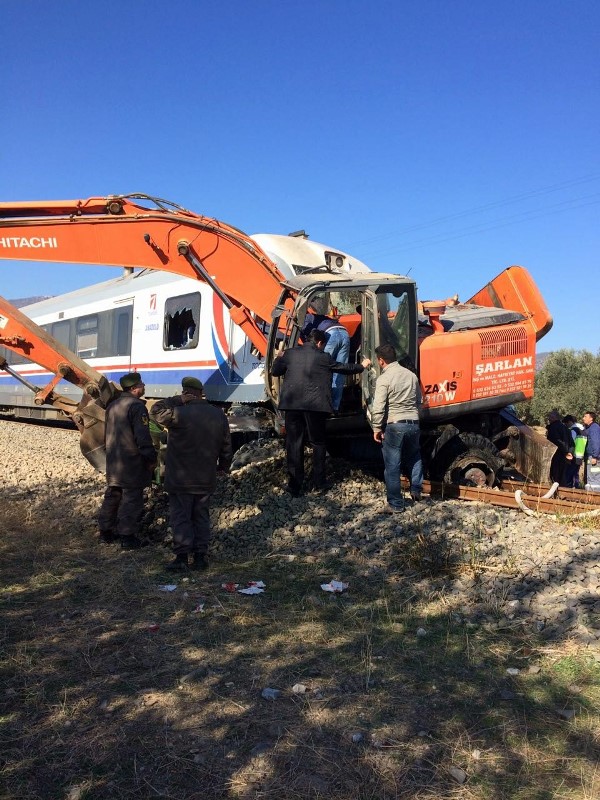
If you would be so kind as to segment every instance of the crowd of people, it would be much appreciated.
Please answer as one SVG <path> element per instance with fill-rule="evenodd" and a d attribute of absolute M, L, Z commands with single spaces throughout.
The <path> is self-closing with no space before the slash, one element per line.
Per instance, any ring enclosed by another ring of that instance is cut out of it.
<path fill-rule="evenodd" d="M 169 511 L 175 558 L 165 568 L 170 571 L 201 570 L 209 567 L 208 552 L 210 537 L 209 504 L 216 487 L 217 471 L 228 472 L 232 461 L 232 446 L 229 426 L 224 413 L 204 400 L 202 383 L 195 377 L 184 377 L 180 395 L 155 402 L 148 415 L 143 397 L 145 386 L 140 373 L 134 372 L 120 378 L 122 392 L 106 409 L 106 422 L 107 486 L 98 516 L 100 541 L 106 543 L 119 542 L 123 549 L 133 549 L 145 546 L 148 542 L 140 536 L 140 525 L 143 514 L 144 488 L 150 485 L 157 463 L 157 452 L 150 431 L 150 420 L 158 427 L 169 431 L 164 484 L 169 500 Z"/>
<path fill-rule="evenodd" d="M 139 535 L 144 506 L 144 489 L 149 486 L 157 466 L 157 449 L 150 429 L 167 432 L 168 442 L 163 485 L 168 494 L 174 558 L 165 568 L 172 571 L 207 568 L 210 537 L 209 503 L 216 487 L 217 471 L 228 473 L 233 457 L 230 429 L 225 414 L 204 399 L 202 383 L 195 377 L 183 377 L 181 394 L 155 402 L 148 413 L 144 399 L 145 385 L 140 374 L 132 371 L 120 379 L 122 391 L 106 410 L 106 488 L 98 515 L 99 539 L 105 543 L 119 543 L 123 549 L 136 549 L 148 543 Z M 348 358 L 347 341 L 336 335 L 329 318 L 313 315 L 303 333 L 303 343 L 280 353 L 273 364 L 273 377 L 285 376 L 278 406 L 285 417 L 286 441 L 287 491 L 296 498 L 307 490 L 321 492 L 329 488 L 326 472 L 326 419 L 339 408 L 337 376 L 360 373 L 372 365 L 367 357 L 360 364 L 337 360 L 340 354 Z M 395 514 L 404 510 L 405 502 L 401 487 L 401 473 L 409 476 L 411 501 L 421 500 L 423 469 L 420 447 L 419 413 L 422 400 L 419 382 L 414 372 L 399 364 L 394 346 L 383 344 L 374 350 L 380 370 L 376 383 L 371 418 L 374 440 L 382 446 L 386 497 L 385 512 Z M 600 427 L 592 410 L 585 413 L 580 424 L 571 414 L 564 417 L 555 409 L 547 414 L 547 439 L 556 445 L 550 471 L 551 479 L 561 486 L 600 491 Z M 312 447 L 312 481 L 307 484 L 304 472 L 304 446 L 307 441 Z M 333 350 L 327 352 L 332 335 L 335 340 Z"/>
<path fill-rule="evenodd" d="M 123 549 L 136 549 L 148 543 L 139 533 L 144 504 L 144 492 L 157 468 L 157 452 L 151 431 L 167 430 L 168 441 L 163 485 L 168 494 L 174 558 L 165 568 L 171 571 L 207 568 L 210 537 L 210 501 L 216 487 L 217 471 L 228 472 L 232 461 L 232 442 L 226 415 L 204 399 L 202 382 L 193 377 L 183 377 L 181 394 L 154 403 L 148 413 L 144 399 L 145 385 L 139 372 L 131 372 L 120 379 L 122 391 L 106 410 L 107 486 L 98 516 L 99 538 L 102 543 L 119 543 Z M 319 326 L 324 320 L 312 320 L 312 324 L 303 337 L 306 342 L 281 353 L 274 363 L 273 376 L 285 376 L 279 406 L 285 417 L 286 441 L 287 491 L 296 498 L 307 490 L 321 492 L 329 488 L 326 472 L 326 420 L 336 409 L 336 376 L 360 373 L 372 364 L 367 358 L 360 364 L 338 361 L 327 349 L 330 335 Z M 404 509 L 400 485 L 400 473 L 403 468 L 411 477 L 410 495 L 414 501 L 420 500 L 423 474 L 419 445 L 419 411 L 421 396 L 417 377 L 397 362 L 393 346 L 383 345 L 375 350 L 381 372 L 377 381 L 373 412 L 374 439 L 383 446 L 387 503 L 384 510 L 392 514 Z M 304 442 L 312 447 L 312 480 L 307 484 L 304 473 Z M 335 352 L 347 356 L 345 346 Z"/>
<path fill-rule="evenodd" d="M 546 438 L 558 447 L 551 461 L 550 474 L 551 480 L 566 488 L 584 488 L 589 491 L 600 491 L 600 425 L 596 422 L 597 416 L 594 411 L 585 411 L 580 424 L 573 415 L 561 416 L 558 410 L 554 409 L 547 414 Z"/>

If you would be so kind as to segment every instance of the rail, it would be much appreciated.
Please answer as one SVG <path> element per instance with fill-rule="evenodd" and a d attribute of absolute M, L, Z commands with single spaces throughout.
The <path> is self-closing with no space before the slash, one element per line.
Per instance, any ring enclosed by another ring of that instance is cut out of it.
<path fill-rule="evenodd" d="M 600 494 L 578 489 L 559 488 L 552 497 L 545 497 L 551 487 L 547 485 L 504 479 L 500 488 L 484 488 L 452 485 L 427 480 L 423 482 L 423 493 L 443 499 L 456 499 L 481 502 L 501 507 L 525 510 L 537 514 L 551 514 L 568 516 L 589 515 L 593 514 L 600 516 Z M 409 486 L 408 481 L 403 477 L 402 484 L 406 490 Z"/>

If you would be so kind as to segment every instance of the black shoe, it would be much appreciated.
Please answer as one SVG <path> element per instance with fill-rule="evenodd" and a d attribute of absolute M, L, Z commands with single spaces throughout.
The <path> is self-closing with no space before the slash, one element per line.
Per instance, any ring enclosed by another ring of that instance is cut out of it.
<path fill-rule="evenodd" d="M 124 536 L 120 537 L 121 541 L 121 548 L 124 550 L 133 550 L 145 547 L 151 543 L 147 540 L 141 540 L 134 536 Z"/>
<path fill-rule="evenodd" d="M 173 572 L 184 571 L 188 569 L 188 554 L 180 554 L 175 557 L 175 559 L 164 567 L 165 570 Z"/>
<path fill-rule="evenodd" d="M 314 486 L 314 491 L 317 493 L 323 493 L 333 488 L 334 484 L 328 481 L 323 482 Z"/>
<path fill-rule="evenodd" d="M 191 565 L 191 569 L 196 571 L 208 569 L 210 564 L 207 554 L 198 552 L 193 554 L 193 560 Z"/>
<path fill-rule="evenodd" d="M 415 502 L 418 502 L 422 500 L 422 496 L 420 491 L 411 491 L 410 494 L 411 499 Z"/>
<path fill-rule="evenodd" d="M 120 538 L 111 531 L 100 531 L 97 538 L 100 543 L 108 544 L 112 544 L 118 541 Z"/>
<path fill-rule="evenodd" d="M 296 498 L 301 496 L 302 494 L 301 490 L 290 486 L 289 484 L 286 488 L 286 492 L 290 494 L 291 496 Z"/>

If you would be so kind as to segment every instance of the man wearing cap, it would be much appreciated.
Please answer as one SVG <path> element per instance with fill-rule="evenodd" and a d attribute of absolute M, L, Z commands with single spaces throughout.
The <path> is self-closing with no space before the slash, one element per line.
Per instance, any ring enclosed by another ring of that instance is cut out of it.
<path fill-rule="evenodd" d="M 167 428 L 168 434 L 164 485 L 169 495 L 170 522 L 173 533 L 173 550 L 176 558 L 165 568 L 171 571 L 187 570 L 188 558 L 192 555 L 191 569 L 206 569 L 209 565 L 207 553 L 210 539 L 209 503 L 216 486 L 216 471 L 228 472 L 232 461 L 232 445 L 228 422 L 223 412 L 210 404 L 203 398 L 202 383 L 195 377 L 184 377 L 181 395 L 157 401 L 149 412 L 153 421 Z"/>
<path fill-rule="evenodd" d="M 156 453 L 149 431 L 149 420 L 145 402 L 141 399 L 144 394 L 145 386 L 139 373 L 131 372 L 119 379 L 123 392 L 107 406 L 105 424 L 106 472 L 107 487 L 98 516 L 100 540 L 107 543 L 120 540 L 122 549 L 135 549 L 145 544 L 137 537 L 144 506 L 143 488 L 149 485 L 156 462 Z"/>

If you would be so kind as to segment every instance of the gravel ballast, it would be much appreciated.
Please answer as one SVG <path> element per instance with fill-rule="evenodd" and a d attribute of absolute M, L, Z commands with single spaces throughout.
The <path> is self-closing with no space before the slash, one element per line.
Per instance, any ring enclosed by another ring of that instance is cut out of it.
<path fill-rule="evenodd" d="M 328 467 L 334 487 L 324 494 L 311 493 L 292 499 L 283 489 L 286 484 L 283 447 L 277 440 L 247 446 L 246 458 L 253 461 L 220 478 L 212 509 L 214 535 L 211 551 L 213 562 L 269 558 L 273 565 L 299 560 L 317 560 L 326 556 L 348 561 L 364 575 L 411 581 L 416 592 L 442 592 L 465 625 L 480 624 L 493 627 L 522 626 L 549 640 L 566 638 L 590 649 L 600 659 L 600 530 L 584 520 L 574 522 L 548 517 L 529 517 L 519 511 L 501 509 L 474 502 L 424 499 L 408 506 L 403 514 L 386 515 L 383 481 L 341 460 L 332 460 Z M 23 502 L 41 527 L 68 525 L 72 536 L 94 537 L 96 529 L 94 519 L 105 483 L 81 455 L 76 431 L 0 421 L 0 487 L 4 506 L 13 500 Z M 165 495 L 150 496 L 145 524 L 153 540 L 168 538 L 168 515 Z"/>

